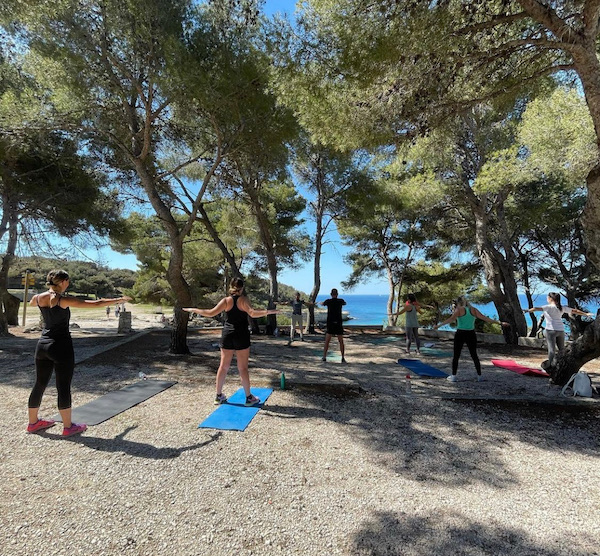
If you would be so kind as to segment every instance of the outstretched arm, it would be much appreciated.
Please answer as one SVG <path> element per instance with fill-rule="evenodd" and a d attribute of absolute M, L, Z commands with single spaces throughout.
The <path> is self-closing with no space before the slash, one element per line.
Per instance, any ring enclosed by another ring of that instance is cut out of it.
<path fill-rule="evenodd" d="M 181 309 L 186 312 L 195 313 L 205 317 L 213 317 L 217 315 L 226 310 L 227 306 L 227 298 L 223 298 L 211 309 L 186 308 Z"/>
<path fill-rule="evenodd" d="M 238 299 L 238 307 L 242 310 L 248 313 L 250 317 L 255 318 L 272 314 L 279 314 L 280 311 L 273 309 L 256 309 L 252 308 L 247 298 L 242 297 Z"/>
<path fill-rule="evenodd" d="M 81 308 L 88 308 L 103 307 L 117 303 L 121 303 L 131 301 L 131 298 L 126 296 L 117 298 L 110 299 L 84 300 L 74 297 L 65 296 L 60 298 L 59 305 L 64 308 L 68 307 Z"/>
<path fill-rule="evenodd" d="M 584 312 L 577 309 L 571 309 L 571 313 L 576 315 L 583 316 L 593 317 L 594 316 L 593 313 L 589 312 Z"/>
<path fill-rule="evenodd" d="M 458 309 L 455 309 L 453 313 L 449 318 L 442 322 L 437 324 L 433 327 L 436 330 L 440 327 L 450 323 L 455 322 L 460 315 L 458 313 Z"/>
<path fill-rule="evenodd" d="M 533 307 L 529 309 L 523 309 L 524 314 L 525 313 L 529 313 L 539 311 L 543 311 L 543 308 L 539 307 Z"/>
<path fill-rule="evenodd" d="M 492 319 L 483 314 L 477 309 L 473 307 L 471 307 L 471 309 L 474 315 L 478 318 L 485 321 L 490 323 L 499 324 L 504 327 L 510 327 L 510 324 L 507 322 Z"/>

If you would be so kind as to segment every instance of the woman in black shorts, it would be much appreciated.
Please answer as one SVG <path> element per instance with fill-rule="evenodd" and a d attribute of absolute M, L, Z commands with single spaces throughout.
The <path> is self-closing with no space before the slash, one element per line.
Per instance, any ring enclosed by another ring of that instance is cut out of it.
<path fill-rule="evenodd" d="M 102 307 L 131 300 L 128 296 L 115 299 L 83 300 L 63 295 L 69 284 L 69 274 L 63 270 L 51 270 L 47 276 L 48 291 L 33 296 L 30 302 L 30 306 L 38 306 L 42 314 L 44 325 L 41 337 L 37 345 L 35 354 L 36 380 L 28 401 L 29 422 L 27 432 L 32 433 L 41 431 L 54 426 L 55 421 L 51 419 L 39 419 L 38 413 L 42 398 L 54 370 L 58 397 L 58 407 L 63 423 L 63 436 L 69 436 L 83 432 L 88 427 L 84 424 L 71 423 L 71 385 L 75 363 L 73 345 L 69 329 L 70 315 L 70 307 L 83 308 Z"/>
<path fill-rule="evenodd" d="M 216 390 L 215 405 L 226 403 L 227 398 L 222 391 L 228 371 L 235 353 L 239 373 L 246 397 L 245 406 L 251 406 L 260 403 L 260 399 L 251 394 L 248 367 L 250 344 L 250 336 L 248 316 L 255 318 L 272 314 L 278 314 L 278 310 L 256 309 L 252 308 L 244 292 L 244 281 L 240 278 L 232 278 L 230 285 L 230 296 L 221 299 L 217 305 L 211 309 L 183 308 L 183 310 L 192 313 L 196 313 L 206 317 L 213 317 L 222 312 L 226 313 L 225 317 L 220 345 L 221 349 L 221 359 L 216 379 Z"/>

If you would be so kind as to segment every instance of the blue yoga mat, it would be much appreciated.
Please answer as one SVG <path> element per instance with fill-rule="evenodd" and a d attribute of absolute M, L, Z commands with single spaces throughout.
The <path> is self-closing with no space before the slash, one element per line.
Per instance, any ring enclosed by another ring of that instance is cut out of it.
<path fill-rule="evenodd" d="M 436 368 L 422 362 L 418 360 L 410 359 L 399 359 L 398 363 L 416 374 L 420 376 L 437 377 L 447 377 L 448 374 Z"/>
<path fill-rule="evenodd" d="M 201 423 L 198 426 L 198 428 L 209 428 L 223 430 L 236 430 L 241 431 L 245 430 L 254 417 L 259 411 L 273 391 L 271 388 L 251 388 L 251 392 L 262 401 L 256 406 L 247 407 L 244 405 L 245 401 L 245 391 L 241 388 L 229 398 L 227 403 L 219 406 Z"/>

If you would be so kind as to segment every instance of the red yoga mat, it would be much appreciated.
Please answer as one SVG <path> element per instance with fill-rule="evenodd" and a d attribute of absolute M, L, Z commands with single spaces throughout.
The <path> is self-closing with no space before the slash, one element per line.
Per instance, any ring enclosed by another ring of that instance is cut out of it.
<path fill-rule="evenodd" d="M 537 376 L 547 377 L 551 376 L 546 372 L 538 368 L 527 367 L 519 364 L 513 360 L 492 359 L 493 365 L 524 375 Z"/>

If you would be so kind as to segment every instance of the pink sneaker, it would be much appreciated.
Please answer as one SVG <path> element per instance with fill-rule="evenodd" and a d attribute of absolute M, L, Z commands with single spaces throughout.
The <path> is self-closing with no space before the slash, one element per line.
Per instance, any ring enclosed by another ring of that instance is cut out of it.
<path fill-rule="evenodd" d="M 85 424 L 80 424 L 72 423 L 71 427 L 67 428 L 64 428 L 63 431 L 62 436 L 66 437 L 78 434 L 83 432 L 87 429 L 87 425 Z"/>
<path fill-rule="evenodd" d="M 52 427 L 55 425 L 55 421 L 51 419 L 46 420 L 38 419 L 37 423 L 28 424 L 27 429 L 27 433 L 33 433 L 41 431 Z"/>
<path fill-rule="evenodd" d="M 250 395 L 246 397 L 245 406 L 253 406 L 259 404 L 260 404 L 261 400 L 257 397 L 252 394 L 250 394 Z"/>

